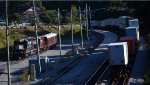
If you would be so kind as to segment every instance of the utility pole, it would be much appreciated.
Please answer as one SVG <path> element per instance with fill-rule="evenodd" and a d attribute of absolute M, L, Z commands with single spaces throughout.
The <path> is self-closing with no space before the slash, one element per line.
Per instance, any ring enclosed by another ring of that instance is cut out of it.
<path fill-rule="evenodd" d="M 89 40 L 88 29 L 88 12 L 87 3 L 86 5 L 86 25 L 87 37 L 88 41 Z"/>
<path fill-rule="evenodd" d="M 90 34 L 90 38 L 91 40 L 93 36 L 92 33 L 94 31 L 92 27 L 91 29 L 91 10 L 89 5 L 89 22 Z"/>
<path fill-rule="evenodd" d="M 59 7 L 57 12 L 58 14 L 58 24 L 59 36 L 59 41 L 60 53 L 60 60 L 62 55 L 61 52 L 61 41 L 60 28 L 60 17 L 59 13 L 60 15 L 59 11 L 60 13 L 59 9 Z"/>
<path fill-rule="evenodd" d="M 7 0 L 6 1 L 6 21 L 5 19 L 6 25 L 6 40 L 7 54 L 7 63 L 8 77 L 8 85 L 11 85 L 10 70 L 10 59 L 9 46 L 9 38 L 8 25 L 8 5 Z"/>
<path fill-rule="evenodd" d="M 72 55 L 74 55 L 74 40 L 73 42 L 74 39 L 73 32 L 73 28 L 72 15 L 72 8 L 71 10 L 71 24 L 72 36 Z"/>
<path fill-rule="evenodd" d="M 81 8 L 79 6 L 79 12 L 80 20 L 80 24 L 81 36 L 81 44 L 83 50 L 83 38 L 82 25 L 82 21 L 81 12 Z"/>
<path fill-rule="evenodd" d="M 90 24 L 91 20 L 91 10 L 89 5 L 89 27 L 91 27 L 91 22 Z M 93 30 L 93 29 L 92 28 L 92 30 Z"/>
<path fill-rule="evenodd" d="M 34 18 L 35 30 L 36 41 L 37 51 L 37 55 L 38 59 L 39 71 L 38 69 L 39 72 L 38 73 L 42 72 L 41 71 L 40 56 L 39 55 L 39 48 L 38 37 L 37 24 L 37 17 L 36 13 L 34 0 L 33 1 L 33 10 Z"/>

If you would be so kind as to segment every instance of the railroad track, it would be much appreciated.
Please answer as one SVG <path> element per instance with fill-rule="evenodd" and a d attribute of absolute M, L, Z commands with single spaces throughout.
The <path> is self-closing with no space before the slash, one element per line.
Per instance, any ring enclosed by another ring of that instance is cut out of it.
<path fill-rule="evenodd" d="M 38 85 L 44 85 L 48 84 L 52 82 L 60 76 L 64 74 L 65 73 L 70 69 L 76 64 L 81 61 L 84 57 L 80 58 L 79 57 L 77 58 L 71 62 L 70 62 L 65 66 L 59 70 L 48 77 L 38 83 Z"/>
<path fill-rule="evenodd" d="M 112 85 L 127 85 L 128 84 L 128 80 L 131 73 L 131 69 L 132 69 L 134 63 L 135 57 L 131 59 L 129 63 L 129 67 L 128 70 L 129 68 L 127 75 L 126 73 L 126 77 L 125 74 L 121 74 L 119 78 L 116 78 L 116 80 L 114 80 L 110 83 L 112 83 Z M 133 57 L 133 56 L 132 55 L 132 57 Z"/>
<path fill-rule="evenodd" d="M 50 76 L 43 80 L 38 83 L 38 85 L 45 85 L 52 82 L 60 76 L 67 72 L 69 70 L 74 66 L 85 58 L 86 55 L 87 57 L 87 53 L 90 53 L 95 50 L 92 49 L 95 49 L 97 45 L 95 46 L 94 47 L 90 49 L 84 50 L 85 52 L 81 54 L 80 55 L 80 56 L 75 59 L 67 64 L 67 65 L 62 68 Z"/>
<path fill-rule="evenodd" d="M 127 85 L 128 83 L 128 78 L 127 77 L 125 78 L 121 78 L 116 81 L 113 81 L 111 85 Z"/>
<path fill-rule="evenodd" d="M 53 82 L 55 80 L 62 75 L 72 68 L 78 63 L 84 59 L 87 55 L 88 54 L 92 53 L 95 49 L 96 48 L 99 46 L 100 42 L 99 40 L 93 45 L 95 46 L 90 46 L 90 47 L 84 50 L 83 51 L 79 56 L 70 62 L 59 70 L 51 75 L 50 75 L 46 78 L 45 79 L 40 81 L 39 83 L 38 81 L 38 85 L 46 85 Z"/>
<path fill-rule="evenodd" d="M 104 75 L 104 74 L 109 68 L 109 61 L 108 56 L 103 62 L 93 74 L 86 82 L 84 85 L 95 85 L 97 81 L 101 79 Z"/>

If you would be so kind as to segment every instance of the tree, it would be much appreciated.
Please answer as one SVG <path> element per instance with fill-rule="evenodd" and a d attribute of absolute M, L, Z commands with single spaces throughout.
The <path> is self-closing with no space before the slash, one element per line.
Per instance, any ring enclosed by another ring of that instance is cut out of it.
<path fill-rule="evenodd" d="M 112 0 L 111 3 L 111 5 L 115 7 L 116 6 L 121 6 L 122 4 L 122 0 Z"/>
<path fill-rule="evenodd" d="M 46 23 L 47 24 L 54 25 L 52 24 L 57 24 L 58 20 L 57 22 L 57 11 L 55 10 L 47 10 L 46 12 L 45 10 L 42 16 L 45 16 L 42 18 L 42 22 Z M 62 20 L 62 15 L 60 13 L 60 20 Z"/>
<path fill-rule="evenodd" d="M 79 14 L 79 10 L 77 9 L 75 5 L 72 5 L 71 7 L 73 19 L 73 23 L 79 23 L 79 17 L 78 19 Z"/>
<path fill-rule="evenodd" d="M 70 13 L 67 11 L 63 12 L 65 13 L 61 13 L 62 19 L 61 18 L 61 23 L 64 24 L 70 23 L 70 19 L 71 21 L 70 17 Z"/>
<path fill-rule="evenodd" d="M 13 21 L 18 21 L 19 22 L 23 20 L 23 18 L 19 13 L 15 13 L 9 16 L 9 20 L 10 22 Z"/>
<path fill-rule="evenodd" d="M 49 18 L 49 22 L 52 26 L 52 24 L 56 24 L 57 22 L 57 11 L 55 10 L 47 10 L 46 12 L 46 16 Z"/>

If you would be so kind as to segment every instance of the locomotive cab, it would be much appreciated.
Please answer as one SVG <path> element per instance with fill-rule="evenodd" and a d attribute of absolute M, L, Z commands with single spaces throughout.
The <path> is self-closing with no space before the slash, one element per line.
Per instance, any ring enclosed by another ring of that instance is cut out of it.
<path fill-rule="evenodd" d="M 21 59 L 22 56 L 25 56 L 23 55 L 25 52 L 26 47 L 27 49 L 27 42 L 23 39 L 18 39 L 20 40 L 15 40 L 14 43 L 13 58 L 19 60 L 17 59 Z"/>

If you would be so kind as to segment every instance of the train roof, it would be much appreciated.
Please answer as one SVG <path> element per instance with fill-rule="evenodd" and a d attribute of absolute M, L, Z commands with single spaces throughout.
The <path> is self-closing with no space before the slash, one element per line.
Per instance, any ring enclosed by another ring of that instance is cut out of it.
<path fill-rule="evenodd" d="M 127 45 L 127 42 L 118 42 L 116 43 L 111 43 L 107 46 L 111 46 L 120 45 Z"/>
<path fill-rule="evenodd" d="M 56 36 L 58 35 L 55 33 L 50 33 L 43 36 L 49 38 Z"/>
<path fill-rule="evenodd" d="M 137 29 L 137 27 L 128 27 L 125 29 Z"/>
<path fill-rule="evenodd" d="M 117 17 L 120 18 L 133 18 L 129 16 L 119 16 L 121 17 Z"/>
<path fill-rule="evenodd" d="M 134 37 L 121 37 L 120 40 L 134 40 Z"/>
<path fill-rule="evenodd" d="M 32 37 L 23 37 L 25 38 L 18 39 L 13 42 L 22 42 L 27 41 L 27 42 L 32 40 L 34 38 Z"/>
<path fill-rule="evenodd" d="M 15 40 L 15 42 L 24 42 L 24 38 L 20 39 Z"/>
<path fill-rule="evenodd" d="M 128 20 L 131 21 L 138 21 L 138 19 L 130 19 L 132 20 Z"/>

